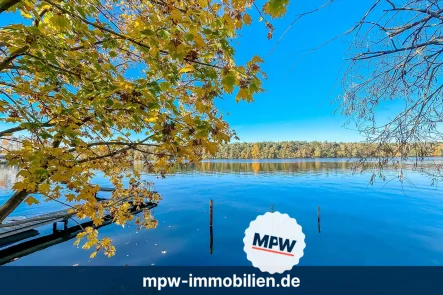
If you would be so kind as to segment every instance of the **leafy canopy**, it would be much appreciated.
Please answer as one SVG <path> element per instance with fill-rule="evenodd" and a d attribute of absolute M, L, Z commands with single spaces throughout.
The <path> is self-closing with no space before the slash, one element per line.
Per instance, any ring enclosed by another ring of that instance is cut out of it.
<path fill-rule="evenodd" d="M 14 186 L 15 193 L 0 209 L 0 222 L 23 201 L 30 205 L 39 203 L 38 195 L 43 195 L 45 200 L 72 204 L 72 210 L 79 218 L 91 218 L 97 226 L 101 224 L 106 213 L 110 211 L 116 223 L 123 225 L 135 217 L 128 213 L 131 202 L 139 205 L 160 199 L 141 179 L 137 171 L 127 173 L 132 168 L 134 151 L 147 156 L 147 171 L 164 175 L 173 164 L 197 161 L 206 153 L 214 154 L 219 144 L 228 142 L 235 134 L 214 105 L 214 99 L 233 93 L 237 100 L 252 101 L 254 94 L 262 91 L 261 80 L 263 74 L 260 68 L 261 58 L 256 55 L 244 65 L 236 64 L 231 41 L 236 38 L 238 30 L 252 22 L 251 9 L 275 17 L 283 15 L 288 1 L 271 0 L 260 9 L 253 1 L 239 0 L 220 1 L 198 0 L 177 1 L 173 0 L 87 0 L 59 1 L 9 0 L 0 2 L 0 16 L 20 20 L 0 28 L 0 109 L 2 121 L 15 124 L 13 128 L 0 132 L 3 138 L 19 141 L 21 147 L 17 150 L 6 150 L 9 164 L 18 166 L 20 179 Z M 115 251 L 109 238 L 99 239 L 97 230 L 90 227 L 78 236 L 87 240 L 83 247 L 87 249 L 95 247 L 92 258 L 99 249 L 111 257 Z M 116 189 L 109 201 L 97 201 L 94 196 L 100 187 L 91 184 L 91 179 L 99 171 L 108 177 Z M 156 223 L 147 210 L 136 222 L 143 227 L 153 227 Z M 129 185 L 124 185 L 124 179 L 129 179 Z M 15 137 L 20 130 L 22 137 Z M 267 28 L 273 27 L 266 21 Z"/>

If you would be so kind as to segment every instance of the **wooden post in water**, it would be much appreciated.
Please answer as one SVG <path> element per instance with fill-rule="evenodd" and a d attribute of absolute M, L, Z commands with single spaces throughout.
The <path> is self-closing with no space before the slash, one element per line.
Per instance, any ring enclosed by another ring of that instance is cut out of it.
<path fill-rule="evenodd" d="M 320 218 L 320 206 L 318 206 L 317 209 L 318 225 L 318 232 L 321 233 L 321 229 Z"/>
<path fill-rule="evenodd" d="M 210 215 L 209 219 L 210 227 L 210 254 L 213 254 L 213 202 L 214 201 L 210 200 L 209 206 L 210 211 L 209 209 Z"/>
<path fill-rule="evenodd" d="M 68 219 L 66 218 L 63 220 L 64 226 L 63 230 L 66 231 L 68 228 Z"/>
<path fill-rule="evenodd" d="M 272 214 L 274 211 L 274 207 L 272 203 L 271 202 L 270 211 Z"/>

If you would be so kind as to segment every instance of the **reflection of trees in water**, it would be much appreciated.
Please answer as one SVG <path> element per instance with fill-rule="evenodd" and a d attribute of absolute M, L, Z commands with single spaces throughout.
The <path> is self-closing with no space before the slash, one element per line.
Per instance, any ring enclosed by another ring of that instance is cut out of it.
<path fill-rule="evenodd" d="M 341 162 L 322 162 L 318 161 L 312 162 L 303 161 L 299 162 L 260 162 L 239 163 L 227 162 L 216 162 L 212 163 L 208 162 L 203 165 L 199 165 L 195 166 L 196 170 L 204 172 L 250 173 L 251 172 L 255 174 L 263 173 L 282 172 L 295 172 L 293 173 L 302 172 L 322 172 L 329 171 L 329 172 L 348 169 L 351 167 L 351 163 Z"/>
<path fill-rule="evenodd" d="M 18 171 L 16 167 L 9 167 L 6 165 L 0 165 L 0 189 L 3 190 L 10 190 L 15 182 L 16 182 L 16 175 Z"/>
<path fill-rule="evenodd" d="M 247 173 L 260 174 L 264 173 L 287 172 L 297 173 L 302 172 L 314 172 L 321 173 L 336 172 L 351 169 L 353 164 L 345 161 L 339 162 L 304 161 L 296 162 L 263 162 L 255 161 L 253 162 L 203 162 L 198 164 L 186 165 L 182 165 L 176 168 L 173 172 L 180 173 L 186 173 L 194 170 L 206 173 Z"/>
<path fill-rule="evenodd" d="M 253 162 L 252 165 L 252 169 L 254 173 L 254 174 L 258 174 L 260 171 L 260 163 L 258 162 Z"/>

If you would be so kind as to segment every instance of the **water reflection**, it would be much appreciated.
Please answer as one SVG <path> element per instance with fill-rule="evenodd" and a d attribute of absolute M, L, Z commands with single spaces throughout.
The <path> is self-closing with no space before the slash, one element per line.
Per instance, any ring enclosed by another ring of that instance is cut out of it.
<path fill-rule="evenodd" d="M 259 174 L 278 173 L 284 173 L 282 174 L 293 173 L 295 174 L 300 173 L 336 173 L 345 170 L 351 169 L 353 164 L 351 162 L 343 161 L 339 162 L 319 161 L 294 161 L 290 162 L 276 161 L 264 161 L 253 160 L 249 161 L 218 161 L 214 162 L 210 161 L 205 161 L 198 164 L 190 165 L 183 165 L 175 169 L 172 173 L 187 173 L 191 172 L 204 173 L 216 173 L 243 174 L 243 173 L 259 175 Z"/>
<path fill-rule="evenodd" d="M 18 172 L 17 168 L 15 167 L 8 167 L 7 165 L 1 164 L 0 167 L 0 195 L 3 195 L 9 193 L 13 185 L 16 181 L 16 176 Z"/>
<path fill-rule="evenodd" d="M 169 174 L 184 173 L 220 173 L 239 174 L 248 173 L 256 175 L 270 173 L 304 173 L 309 172 L 316 173 L 324 173 L 339 172 L 345 170 L 350 170 L 354 164 L 352 162 L 339 159 L 332 161 L 335 159 L 320 159 L 308 160 L 287 159 L 283 160 L 208 160 L 195 164 L 180 165 L 171 170 Z M 141 160 L 134 162 L 134 170 L 140 171 L 144 171 L 144 164 Z"/>
<path fill-rule="evenodd" d="M 114 224 L 102 228 L 100 235 L 112 238 L 117 250 L 116 256 L 111 259 L 101 255 L 89 260 L 89 254 L 73 246 L 71 242 L 63 243 L 13 261 L 10 265 L 153 265 L 159 266 L 196 265 L 250 265 L 243 250 L 244 231 L 257 216 L 273 210 L 287 213 L 301 224 L 306 237 L 307 247 L 300 265 L 443 265 L 443 206 L 442 187 L 430 185 L 429 177 L 416 172 L 408 171 L 407 176 L 412 183 L 395 181 L 379 181 L 369 186 L 370 172 L 356 175 L 351 174 L 352 164 L 345 160 L 315 159 L 305 160 L 262 160 L 206 161 L 199 164 L 178 167 L 164 179 L 145 173 L 144 178 L 155 183 L 155 189 L 164 197 L 155 211 L 155 216 L 159 223 L 157 229 L 138 231 L 136 225 L 130 224 L 124 228 Z M 213 203 L 213 255 L 209 251 L 211 244 L 209 224 L 211 200 Z M 106 187 L 110 182 L 98 172 L 92 181 Z M 20 208 L 18 215 L 30 215 L 29 210 L 43 210 L 37 206 L 24 206 Z M 3 175 L 7 187 L 12 185 L 14 174 L 9 170 L 9 176 Z M 136 162 L 133 169 L 143 170 L 143 162 Z M 384 171 L 394 177 L 398 174 L 394 171 Z M 318 227 L 321 207 L 321 235 Z M 1 168 L 0 174 L 8 170 Z M 41 228 L 42 233 L 50 229 Z"/>

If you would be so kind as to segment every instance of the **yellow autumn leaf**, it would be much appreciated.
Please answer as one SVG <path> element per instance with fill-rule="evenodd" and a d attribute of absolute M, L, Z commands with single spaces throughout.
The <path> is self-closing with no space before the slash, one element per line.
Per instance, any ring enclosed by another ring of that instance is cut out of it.
<path fill-rule="evenodd" d="M 252 101 L 252 97 L 250 92 L 249 89 L 245 88 L 241 88 L 238 93 L 236 97 L 237 102 L 241 100 L 245 100 L 249 102 Z"/>
<path fill-rule="evenodd" d="M 21 11 L 21 15 L 26 18 L 31 19 L 33 18 L 32 14 L 29 13 L 24 11 Z"/>
<path fill-rule="evenodd" d="M 264 61 L 260 56 L 256 55 L 251 59 L 252 62 L 257 63 L 263 63 Z"/>
<path fill-rule="evenodd" d="M 16 182 L 13 186 L 13 189 L 19 191 L 25 189 L 26 189 L 27 185 L 27 183 L 20 182 Z"/>
<path fill-rule="evenodd" d="M 197 47 L 201 48 L 205 46 L 206 45 L 205 41 L 200 34 L 197 34 L 196 36 L 195 34 L 194 41 L 197 46 Z"/>
<path fill-rule="evenodd" d="M 252 23 L 252 19 L 250 15 L 246 14 L 244 14 L 243 17 L 243 22 L 247 25 L 251 24 Z"/>
<path fill-rule="evenodd" d="M 29 197 L 25 199 L 25 203 L 27 203 L 30 207 L 33 204 L 39 204 L 39 201 L 35 198 L 33 196 L 29 196 Z"/>
<path fill-rule="evenodd" d="M 180 21 L 182 17 L 181 14 L 181 12 L 177 9 L 173 9 L 171 12 L 171 18 L 175 21 Z"/>
<path fill-rule="evenodd" d="M 187 65 L 180 70 L 179 73 L 185 73 L 190 72 L 195 70 L 193 66 L 189 64 Z"/>
<path fill-rule="evenodd" d="M 41 193 L 46 194 L 49 190 L 50 189 L 50 185 L 48 183 L 44 183 L 40 185 L 39 186 L 39 190 Z"/>
<path fill-rule="evenodd" d="M 200 113 L 204 113 L 206 108 L 205 105 L 206 104 L 201 103 L 203 102 L 197 101 L 195 105 L 196 106 L 196 110 Z"/>
<path fill-rule="evenodd" d="M 205 145 L 205 147 L 206 151 L 210 153 L 210 154 L 214 154 L 216 153 L 218 148 L 218 144 L 214 142 L 207 142 Z"/>
<path fill-rule="evenodd" d="M 200 0 L 198 1 L 201 8 L 206 8 L 208 6 L 208 2 L 210 1 L 207 0 Z"/>

